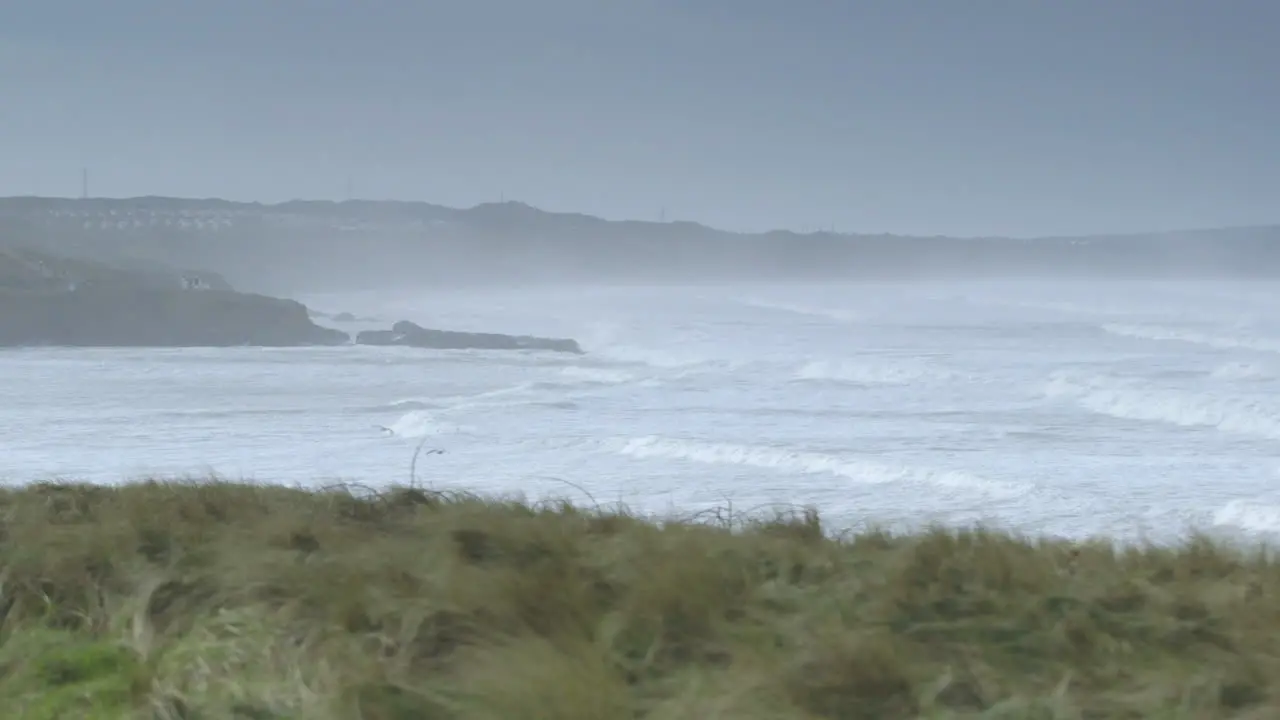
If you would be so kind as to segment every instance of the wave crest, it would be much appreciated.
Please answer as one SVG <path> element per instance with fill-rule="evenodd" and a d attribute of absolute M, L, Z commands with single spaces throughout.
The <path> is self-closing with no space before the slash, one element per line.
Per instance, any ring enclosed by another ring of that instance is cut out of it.
<path fill-rule="evenodd" d="M 1280 414 L 1257 403 L 1180 391 L 1158 389 L 1106 378 L 1078 378 L 1066 373 L 1056 373 L 1046 385 L 1045 394 L 1051 397 L 1069 398 L 1085 409 L 1095 413 L 1122 419 L 1155 422 L 1185 427 L 1206 427 L 1229 433 L 1269 439 L 1280 439 Z"/>
<path fill-rule="evenodd" d="M 1280 353 L 1280 341 L 1273 339 L 1236 337 L 1210 334 L 1197 331 L 1154 325 L 1142 325 L 1109 323 L 1101 326 L 1104 331 L 1116 336 L 1157 341 L 1172 341 L 1198 345 L 1223 350 L 1249 350 L 1272 353 Z"/>
<path fill-rule="evenodd" d="M 1254 503 L 1241 500 L 1232 500 L 1214 512 L 1212 523 L 1216 526 L 1225 526 L 1256 533 L 1280 533 L 1280 505 Z"/>
<path fill-rule="evenodd" d="M 819 360 L 809 362 L 797 369 L 794 376 L 797 380 L 815 382 L 833 382 L 866 385 L 906 385 L 923 381 L 944 381 L 956 379 L 956 374 L 946 370 L 908 361 L 893 361 L 877 363 Z"/>
<path fill-rule="evenodd" d="M 1272 379 L 1274 375 L 1269 368 L 1258 363 L 1240 362 L 1227 362 L 1212 370 L 1211 377 L 1218 380 L 1237 381 L 1256 381 Z"/>
<path fill-rule="evenodd" d="M 810 306 L 798 304 L 755 299 L 742 301 L 747 306 L 759 309 L 827 320 L 843 324 L 854 323 L 864 318 L 862 314 L 852 310 Z"/>
<path fill-rule="evenodd" d="M 694 441 L 656 436 L 616 440 L 612 448 L 618 453 L 642 459 L 655 458 L 691 461 L 705 464 L 736 465 L 786 472 L 809 474 L 830 474 L 869 484 L 907 483 L 920 484 L 974 493 L 994 499 L 1015 497 L 1027 494 L 1031 490 L 1030 486 L 995 481 L 959 471 L 939 470 L 881 463 L 860 458 L 844 457 L 830 454 L 789 450 L 784 448 Z"/>

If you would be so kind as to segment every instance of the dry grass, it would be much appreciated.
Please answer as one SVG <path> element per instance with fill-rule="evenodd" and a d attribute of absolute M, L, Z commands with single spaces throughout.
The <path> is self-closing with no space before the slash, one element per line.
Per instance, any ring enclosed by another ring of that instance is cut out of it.
<path fill-rule="evenodd" d="M 138 484 L 114 488 L 42 484 L 0 494 L 0 715 L 16 718 L 582 720 L 997 718 L 1280 718 L 1280 569 L 1268 559 L 1193 538 L 1180 548 L 1116 550 L 1109 545 L 1036 542 L 987 531 L 935 532 L 899 537 L 873 531 L 837 540 L 827 537 L 813 512 L 727 526 L 696 520 L 658 524 L 621 513 L 398 490 L 372 497 L 341 488 L 319 491 L 211 482 Z"/>

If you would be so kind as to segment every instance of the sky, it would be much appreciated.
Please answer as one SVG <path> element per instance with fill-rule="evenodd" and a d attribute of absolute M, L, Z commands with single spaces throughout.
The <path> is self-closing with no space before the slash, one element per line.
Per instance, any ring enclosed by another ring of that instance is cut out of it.
<path fill-rule="evenodd" d="M 260 202 L 345 198 L 417 200 L 462 207 L 503 199 L 615 219 L 690 220 L 732 230 L 817 229 L 873 233 L 1036 236 L 1181 229 L 1280 223 L 1280 3 L 1273 0 L 438 0 L 39 0 L 0 0 L 0 195 L 77 196 L 87 167 L 91 195 L 213 197 Z"/>

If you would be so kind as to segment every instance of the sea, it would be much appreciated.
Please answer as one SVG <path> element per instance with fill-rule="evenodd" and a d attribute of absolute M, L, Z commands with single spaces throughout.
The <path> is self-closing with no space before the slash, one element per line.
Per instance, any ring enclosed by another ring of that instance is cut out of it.
<path fill-rule="evenodd" d="M 353 331 L 407 319 L 429 327 L 577 338 L 586 354 L 357 347 L 286 349 L 21 349 L 0 352 L 0 477 L 11 484 L 58 479 L 113 483 L 149 477 L 208 477 L 310 486 L 349 482 L 378 487 L 415 481 L 432 487 L 538 500 L 557 498 L 669 517 L 723 507 L 739 515 L 815 506 L 832 530 L 981 524 L 1033 535 L 1165 543 L 1199 532 L 1272 542 L 1280 530 L 1280 284 L 1257 282 L 1034 281 L 479 288 L 313 295 L 299 298 L 318 311 L 355 313 L 363 322 L 334 326 Z"/>

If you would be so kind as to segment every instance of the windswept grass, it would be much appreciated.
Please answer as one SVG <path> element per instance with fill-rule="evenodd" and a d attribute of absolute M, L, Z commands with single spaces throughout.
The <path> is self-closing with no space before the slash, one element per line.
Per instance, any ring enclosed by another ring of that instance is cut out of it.
<path fill-rule="evenodd" d="M 1079 718 L 1280 718 L 1280 569 L 1266 559 L 1193 538 L 1180 548 L 1113 549 L 1111 545 L 1027 541 L 988 531 L 935 532 L 899 537 L 872 532 L 832 540 L 814 512 L 761 519 L 730 527 L 707 519 L 657 524 L 621 513 L 398 490 L 368 496 L 343 488 L 319 491 L 213 482 L 136 484 L 115 488 L 46 484 L 0 492 L 0 716 L 19 718 L 486 720 L 874 720 L 900 718 L 1074 719 Z"/>

